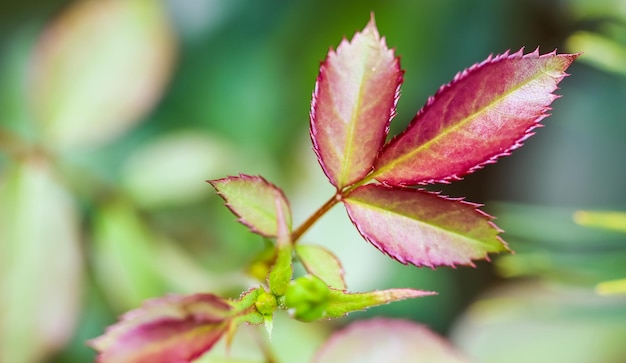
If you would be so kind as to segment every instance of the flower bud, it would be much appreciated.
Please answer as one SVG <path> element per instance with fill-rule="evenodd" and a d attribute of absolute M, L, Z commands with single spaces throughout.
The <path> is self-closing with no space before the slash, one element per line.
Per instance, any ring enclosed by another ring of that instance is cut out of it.
<path fill-rule="evenodd" d="M 325 317 L 330 291 L 329 287 L 320 279 L 313 275 L 308 275 L 298 278 L 291 282 L 287 289 L 285 296 L 285 304 L 289 310 L 290 314 L 297 320 L 308 322 L 318 320 Z"/>

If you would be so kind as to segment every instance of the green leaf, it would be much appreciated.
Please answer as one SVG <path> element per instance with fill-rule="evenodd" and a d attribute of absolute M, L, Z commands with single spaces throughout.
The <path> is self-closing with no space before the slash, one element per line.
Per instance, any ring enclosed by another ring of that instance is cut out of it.
<path fill-rule="evenodd" d="M 101 205 L 96 213 L 93 231 L 93 258 L 95 278 L 106 294 L 111 305 L 118 311 L 123 311 L 139 305 L 143 300 L 159 296 L 165 292 L 165 282 L 161 275 L 161 268 L 158 264 L 160 260 L 155 237 L 147 228 L 131 205 L 126 201 L 117 199 Z"/>
<path fill-rule="evenodd" d="M 624 279 L 620 279 L 600 282 L 600 283 L 596 285 L 596 292 L 601 295 L 615 295 L 619 294 L 622 295 L 626 295 L 626 278 L 622 278 Z"/>
<path fill-rule="evenodd" d="M 456 320 L 451 334 L 459 347 L 478 362 L 504 362 L 508 363 L 553 362 L 581 363 L 596 362 L 621 362 L 626 355 L 626 346 L 623 341 L 626 334 L 626 298 L 622 296 L 598 296 L 593 290 L 560 283 L 551 283 L 535 279 L 522 279 L 497 286 L 467 308 L 463 315 Z"/>
<path fill-rule="evenodd" d="M 363 310 L 376 306 L 386 304 L 397 301 L 433 295 L 437 295 L 435 292 L 411 289 L 407 288 L 402 288 L 398 289 L 392 289 L 360 293 L 350 293 L 331 289 L 328 299 L 328 304 L 325 310 L 324 318 L 338 318 L 352 312 Z"/>
<path fill-rule="evenodd" d="M 356 189 L 344 199 L 349 216 L 363 237 L 383 252 L 402 263 L 410 263 L 415 265 L 432 267 L 442 265 L 454 266 L 460 264 L 473 265 L 472 259 L 488 258 L 488 253 L 507 251 L 507 246 L 498 236 L 499 230 L 491 221 L 492 217 L 478 210 L 478 205 L 466 202 L 459 199 L 450 199 L 428 191 L 414 189 L 394 188 L 377 185 L 366 185 Z"/>
<path fill-rule="evenodd" d="M 330 287 L 334 289 L 345 290 L 347 287 L 344 279 L 342 266 L 338 258 L 331 252 L 327 249 L 319 246 L 298 244 L 295 248 L 296 254 L 302 263 L 307 272 L 318 277 Z"/>
<path fill-rule="evenodd" d="M 266 237 L 276 237 L 278 234 L 279 222 L 285 224 L 290 231 L 291 227 L 291 214 L 288 202 L 281 189 L 259 176 L 250 176 L 242 174 L 237 177 L 233 176 L 221 179 L 208 181 L 225 201 L 228 208 L 239 218 L 238 221 L 248 227 L 253 232 Z M 282 215 L 282 221 L 279 221 L 279 211 Z"/>
<path fill-rule="evenodd" d="M 13 165 L 3 173 L 4 178 L 0 185 L 0 362 L 35 362 L 44 360 L 65 344 L 74 332 L 74 327 L 79 313 L 81 296 L 82 263 L 80 223 L 75 201 L 50 164 L 38 156 L 32 155 L 22 158 L 19 164 Z"/>
<path fill-rule="evenodd" d="M 574 213 L 574 221 L 579 225 L 626 233 L 626 212 L 612 211 L 587 211 L 581 210 Z"/>
<path fill-rule="evenodd" d="M 394 289 L 361 293 L 350 293 L 339 290 L 331 289 L 320 279 L 313 275 L 306 275 L 294 280 L 289 286 L 285 298 L 285 305 L 293 317 L 299 320 L 307 322 L 323 319 L 341 317 L 351 312 L 363 310 L 375 306 L 412 298 L 434 295 L 434 292 L 410 289 Z"/>
<path fill-rule="evenodd" d="M 93 147 L 120 135 L 142 119 L 160 97 L 172 69 L 174 57 L 174 37 L 162 3 L 142 0 L 84 1 L 75 3 L 65 11 L 46 29 L 37 46 L 32 64 L 31 87 L 34 111 L 39 122 L 44 143 L 53 149 L 70 150 L 83 147 Z"/>
<path fill-rule="evenodd" d="M 232 165 L 239 165 L 239 154 L 230 143 L 202 130 L 183 130 L 185 131 L 168 132 L 158 138 L 152 138 L 146 143 L 135 148 L 125 161 L 121 178 L 122 186 L 136 204 L 143 208 L 166 208 L 192 204 L 213 193 L 205 184 L 197 182 L 205 179 L 207 175 L 222 175 L 231 170 Z"/>
<path fill-rule="evenodd" d="M 626 45 L 622 44 L 615 40 L 600 34 L 582 31 L 578 31 L 569 37 L 566 44 L 568 48 L 573 51 L 582 51 L 586 52 L 580 56 L 580 61 L 585 62 L 602 70 L 614 73 L 622 76 L 626 76 L 626 66 L 623 61 L 626 57 Z"/>

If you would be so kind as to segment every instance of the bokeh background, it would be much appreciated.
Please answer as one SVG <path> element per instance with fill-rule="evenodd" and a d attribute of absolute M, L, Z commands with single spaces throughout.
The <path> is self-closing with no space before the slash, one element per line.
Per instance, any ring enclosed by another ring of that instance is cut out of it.
<path fill-rule="evenodd" d="M 438 296 L 392 304 L 331 322 L 300 324 L 278 315 L 271 344 L 260 330 L 243 328 L 228 359 L 222 347 L 201 362 L 264 362 L 263 345 L 269 345 L 278 362 L 306 362 L 329 333 L 351 320 L 381 315 L 414 319 L 449 337 L 460 350 L 478 362 L 565 362 L 626 363 L 626 300 L 623 287 L 598 289 L 598 283 L 626 278 L 626 217 L 626 164 L 626 0 L 501 0 L 381 1 L 111 0 L 94 1 L 27 0 L 0 3 L 0 363 L 90 362 L 95 356 L 84 342 L 101 334 L 121 313 L 138 306 L 144 299 L 169 293 L 208 291 L 234 298 L 251 283 L 244 270 L 264 244 L 237 222 L 204 180 L 242 173 L 259 174 L 286 190 L 298 225 L 333 193 L 312 153 L 307 129 L 310 98 L 319 66 L 329 49 L 364 26 L 374 11 L 378 28 L 400 57 L 406 77 L 391 134 L 401 131 L 427 99 L 459 70 L 505 50 L 584 52 L 564 81 L 547 124 L 516 153 L 451 185 L 433 187 L 487 206 L 516 254 L 478 263 L 477 267 L 421 269 L 396 263 L 362 240 L 338 206 L 304 236 L 304 241 L 325 245 L 341 257 L 352 292 L 403 286 L 438 291 Z M 601 214 L 580 211 L 614 211 Z"/>

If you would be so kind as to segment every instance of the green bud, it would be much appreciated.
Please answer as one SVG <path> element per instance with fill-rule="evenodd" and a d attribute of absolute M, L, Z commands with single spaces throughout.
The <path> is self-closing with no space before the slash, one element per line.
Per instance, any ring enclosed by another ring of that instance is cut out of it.
<path fill-rule="evenodd" d="M 326 309 L 328 305 L 328 300 L 330 293 L 330 289 L 325 282 L 313 275 L 306 275 L 291 282 L 287 289 L 285 296 L 285 304 L 292 316 L 298 320 L 308 322 L 323 319 L 326 315 Z"/>
<path fill-rule="evenodd" d="M 271 293 L 269 293 L 263 290 L 258 294 L 255 302 L 255 306 L 257 310 L 261 315 L 266 316 L 271 316 L 277 308 L 277 304 L 276 297 Z"/>

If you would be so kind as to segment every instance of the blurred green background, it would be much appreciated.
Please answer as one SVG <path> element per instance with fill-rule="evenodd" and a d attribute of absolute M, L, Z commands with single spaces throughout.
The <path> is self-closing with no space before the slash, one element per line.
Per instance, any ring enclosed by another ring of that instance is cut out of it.
<path fill-rule="evenodd" d="M 210 291 L 234 298 L 251 283 L 242 270 L 263 247 L 262 241 L 239 225 L 205 181 L 239 173 L 260 174 L 284 189 L 291 201 L 296 226 L 333 194 L 312 153 L 307 129 L 310 100 L 319 65 L 329 48 L 365 26 L 372 12 L 389 46 L 395 48 L 406 73 L 392 135 L 403 129 L 428 97 L 460 70 L 504 50 L 586 52 L 570 69 L 546 126 L 511 156 L 452 184 L 433 188 L 486 205 L 517 254 L 479 263 L 477 268 L 420 269 L 395 263 L 362 240 L 339 207 L 332 210 L 303 239 L 332 249 L 342 260 L 352 292 L 403 286 L 439 291 L 439 296 L 391 304 L 333 322 L 299 324 L 279 316 L 271 344 L 280 362 L 306 362 L 329 331 L 353 319 L 382 315 L 415 319 L 452 338 L 455 345 L 479 362 L 626 362 L 626 295 L 600 295 L 593 289 L 599 282 L 626 277 L 626 235 L 618 229 L 626 224 L 622 218 L 613 223 L 614 230 L 580 226 L 572 218 L 578 209 L 626 211 L 626 0 L 521 0 L 361 1 L 127 0 L 93 1 L 28 0 L 0 3 L 0 363 L 87 362 L 95 358 L 84 342 L 101 334 L 120 314 L 139 305 L 144 299 L 172 292 Z M 222 349 L 202 362 L 263 362 L 253 329 L 243 329 L 228 361 Z"/>

